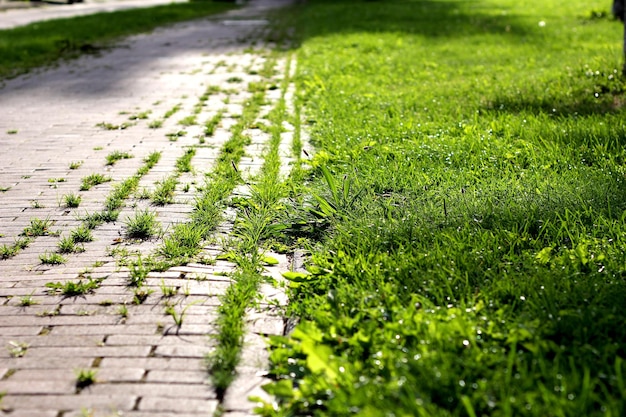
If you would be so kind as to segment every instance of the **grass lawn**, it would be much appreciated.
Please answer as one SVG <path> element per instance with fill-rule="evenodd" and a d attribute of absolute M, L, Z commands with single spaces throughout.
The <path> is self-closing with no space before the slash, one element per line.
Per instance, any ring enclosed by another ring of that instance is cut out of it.
<path fill-rule="evenodd" d="M 20 74 L 33 68 L 48 64 L 62 58 L 73 58 L 83 53 L 94 53 L 112 41 L 124 36 L 150 31 L 160 26 L 210 15 L 225 11 L 234 6 L 227 3 L 207 0 L 192 0 L 188 3 L 180 3 L 148 8 L 135 9 L 39 22 L 8 30 L 0 30 L 0 79 Z"/>
<path fill-rule="evenodd" d="M 293 196 L 282 218 L 291 236 L 311 251 L 310 276 L 290 276 L 290 312 L 302 320 L 290 337 L 272 337 L 272 373 L 278 382 L 266 388 L 280 400 L 258 410 L 266 416 L 482 416 L 622 416 L 626 414 L 626 167 L 626 132 L 624 84 L 620 77 L 622 25 L 608 17 L 610 2 L 574 0 L 451 0 L 309 1 L 282 17 L 297 28 L 297 102 L 316 150 L 306 182 L 293 181 Z"/>

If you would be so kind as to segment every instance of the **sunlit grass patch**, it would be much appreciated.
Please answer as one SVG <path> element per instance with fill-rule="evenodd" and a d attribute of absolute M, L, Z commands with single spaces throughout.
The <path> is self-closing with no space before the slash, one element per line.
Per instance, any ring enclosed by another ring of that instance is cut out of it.
<path fill-rule="evenodd" d="M 596 2 L 533 2 L 525 4 L 487 0 L 482 2 L 406 1 L 366 2 L 309 2 L 290 18 L 298 29 L 298 104 L 317 151 L 309 162 L 312 181 L 292 197 L 284 223 L 290 243 L 304 240 L 312 251 L 308 274 L 290 277 L 290 312 L 303 320 L 290 337 L 273 339 L 271 363 L 278 382 L 267 390 L 279 398 L 280 414 L 309 415 L 313 403 L 320 415 L 375 414 L 381 410 L 398 415 L 594 415 L 600 408 L 608 416 L 624 412 L 623 380 L 626 337 L 620 300 L 626 293 L 621 274 L 625 250 L 623 215 L 626 206 L 623 83 L 619 76 L 622 27 L 608 19 L 590 19 L 590 10 L 609 6 Z M 268 403 L 265 416 L 274 413 Z"/>

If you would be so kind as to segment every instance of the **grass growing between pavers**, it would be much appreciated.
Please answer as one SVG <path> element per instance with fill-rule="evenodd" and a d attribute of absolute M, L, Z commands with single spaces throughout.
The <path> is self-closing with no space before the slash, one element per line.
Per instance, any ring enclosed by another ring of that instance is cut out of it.
<path fill-rule="evenodd" d="M 619 76 L 622 27 L 591 12 L 609 7 L 601 1 L 446 1 L 327 2 L 310 0 L 292 15 L 290 24 L 298 29 L 298 101 L 318 152 L 310 162 L 313 174 L 302 195 L 289 208 L 290 217 L 284 222 L 293 238 L 308 239 L 311 252 L 310 275 L 292 275 L 290 311 L 302 319 L 290 337 L 272 337 L 272 372 L 277 381 L 266 389 L 279 400 L 258 409 L 262 415 L 388 416 L 622 416 L 626 411 L 626 332 L 624 326 L 626 223 L 624 85 Z"/>
<path fill-rule="evenodd" d="M 235 262 L 238 267 L 232 277 L 233 282 L 221 298 L 217 323 L 220 330 L 216 337 L 217 346 L 207 358 L 211 378 L 219 400 L 222 400 L 229 387 L 237 376 L 236 369 L 240 360 L 245 332 L 245 317 L 258 295 L 258 288 L 263 279 L 263 265 L 266 258 L 263 254 L 262 243 L 275 237 L 282 229 L 275 224 L 283 206 L 281 200 L 286 197 L 286 189 L 279 176 L 280 160 L 278 156 L 278 149 L 280 142 L 280 133 L 271 135 L 263 156 L 263 163 L 259 175 L 249 187 L 250 195 L 236 199 L 238 210 L 231 241 L 226 244 L 228 251 L 227 257 Z M 272 127 L 279 127 L 272 132 L 278 132 L 286 115 L 284 110 L 285 106 L 284 93 L 289 82 L 288 68 L 283 83 L 283 93 L 268 117 L 272 123 Z M 266 66 L 273 68 L 276 64 L 276 57 L 269 57 Z M 265 89 L 258 89 L 258 93 L 264 93 Z M 249 90 L 254 90 L 254 86 L 249 86 Z"/>
<path fill-rule="evenodd" d="M 65 263 L 68 259 L 61 255 L 81 252 L 85 250 L 83 244 L 93 241 L 92 230 L 104 223 L 116 221 L 119 215 L 120 210 L 124 205 L 124 201 L 137 189 L 141 177 L 157 164 L 161 156 L 161 152 L 153 152 L 144 159 L 144 163 L 138 170 L 136 174 L 115 185 L 112 190 L 105 198 L 103 211 L 87 214 L 81 218 L 82 224 L 72 231 L 66 236 L 60 239 L 57 245 L 57 253 L 45 253 L 40 256 L 40 260 L 43 264 L 56 265 Z M 39 219 L 33 219 L 29 228 L 25 229 L 24 233 L 28 236 L 40 236 L 49 226 L 42 228 Z M 82 179 L 81 191 L 86 184 L 98 185 L 100 181 L 95 181 L 94 178 L 110 180 L 112 178 L 105 178 L 98 173 Z M 78 207 L 81 197 L 71 194 L 73 200 L 78 202 L 73 205 L 69 204 L 67 197 L 66 201 L 66 207 Z M 18 252 L 9 247 L 5 252 L 14 256 Z M 112 153 L 106 158 L 109 162 Z M 39 234 L 32 234 L 37 230 Z M 29 242 L 22 246 L 28 246 Z M 116 159 L 125 159 L 121 157 Z"/>
<path fill-rule="evenodd" d="M 148 8 L 121 11 L 39 22 L 8 30 L 0 30 L 0 78 L 10 77 L 40 66 L 49 64 L 61 58 L 73 58 L 84 53 L 96 53 L 113 41 L 121 37 L 149 31 L 164 25 L 208 16 L 229 10 L 233 5 L 205 0 L 195 0 L 188 3 L 180 3 Z"/>

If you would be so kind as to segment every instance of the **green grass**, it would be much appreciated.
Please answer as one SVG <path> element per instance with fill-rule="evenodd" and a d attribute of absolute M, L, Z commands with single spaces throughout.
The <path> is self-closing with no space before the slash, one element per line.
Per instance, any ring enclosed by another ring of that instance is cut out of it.
<path fill-rule="evenodd" d="M 57 253 L 51 253 L 45 252 L 39 256 L 39 260 L 40 260 L 42 264 L 49 265 L 58 265 L 63 264 L 67 262 L 67 258 L 63 257 L 61 254 Z"/>
<path fill-rule="evenodd" d="M 153 236 L 159 232 L 160 228 L 158 221 L 156 219 L 156 213 L 147 209 L 143 211 L 136 211 L 133 217 L 128 217 L 125 223 L 126 231 L 126 235 L 131 238 L 140 239 L 147 239 Z"/>
<path fill-rule="evenodd" d="M 152 30 L 157 27 L 166 24 L 199 18 L 224 11 L 233 6 L 227 4 L 208 1 L 194 1 L 187 3 L 98 14 L 67 19 L 60 19 L 40 22 L 13 29 L 0 31 L 0 78 L 13 76 L 39 66 L 51 63 L 61 58 L 73 58 L 84 53 L 95 53 L 121 37 Z"/>
<path fill-rule="evenodd" d="M 30 225 L 25 228 L 22 233 L 23 236 L 31 237 L 35 237 L 42 236 L 50 234 L 50 228 L 54 222 L 49 219 L 44 219 L 34 218 L 30 220 Z"/>
<path fill-rule="evenodd" d="M 73 193 L 71 193 L 63 196 L 63 200 L 65 207 L 72 208 L 80 207 L 79 206 L 82 200 L 81 196 Z"/>
<path fill-rule="evenodd" d="M 20 297 L 19 305 L 22 307 L 27 307 L 39 304 L 39 302 L 35 299 L 33 297 L 34 291 L 33 293 Z"/>
<path fill-rule="evenodd" d="M 449 2 L 445 1 L 325 2 L 312 0 L 287 18 L 297 30 L 297 113 L 305 116 L 316 153 L 309 162 L 311 172 L 292 180 L 292 199 L 283 223 L 291 242 L 304 242 L 311 251 L 309 274 L 290 276 L 290 313 L 302 319 L 290 337 L 272 337 L 271 371 L 277 382 L 266 389 L 277 397 L 279 406 L 267 404 L 260 411 L 263 415 L 530 416 L 622 416 L 625 411 L 626 332 L 623 327 L 626 284 L 622 277 L 626 250 L 624 214 L 626 210 L 624 84 L 620 78 L 622 26 L 608 19 L 591 19 L 592 11 L 610 7 L 601 1 L 507 1 Z"/>
<path fill-rule="evenodd" d="M 162 206 L 163 205 L 170 204 L 174 202 L 174 194 L 178 181 L 177 176 L 170 176 L 156 183 L 156 187 L 151 196 L 151 200 L 153 204 Z"/>
<path fill-rule="evenodd" d="M 176 226 L 171 234 L 165 237 L 162 244 L 159 249 L 159 254 L 165 258 L 170 260 L 190 258 L 196 255 L 200 250 L 200 244 L 205 236 L 207 231 L 204 225 L 197 225 L 193 223 L 184 223 Z"/>
<path fill-rule="evenodd" d="M 79 392 L 88 387 L 96 383 L 97 379 L 96 380 L 98 369 L 81 369 L 76 371 L 75 370 L 76 375 L 76 379 L 75 384 L 77 391 Z"/>
<path fill-rule="evenodd" d="M 130 263 L 129 268 L 129 286 L 135 287 L 138 289 L 142 287 L 148 275 L 149 271 L 149 262 L 145 263 L 139 254 L 136 259 Z"/>
<path fill-rule="evenodd" d="M 113 165 L 118 161 L 124 159 L 129 159 L 133 157 L 130 153 L 126 152 L 116 151 L 112 152 L 106 156 L 106 165 L 112 166 Z"/>
<path fill-rule="evenodd" d="M 211 381 L 215 387 L 218 399 L 222 399 L 236 376 L 236 368 L 240 360 L 245 330 L 245 320 L 246 310 L 254 300 L 259 285 L 263 278 L 261 274 L 264 256 L 260 244 L 282 228 L 273 224 L 280 212 L 279 201 L 284 195 L 284 188 L 278 178 L 280 163 L 278 156 L 278 147 L 280 143 L 280 135 L 272 138 L 264 157 L 265 161 L 257 185 L 251 186 L 251 196 L 243 200 L 237 217 L 232 235 L 233 240 L 228 244 L 229 256 L 239 267 L 233 278 L 234 282 L 222 297 L 217 322 L 220 332 L 215 336 L 216 348 L 206 358 Z M 264 90 L 253 89 L 253 99 L 246 105 L 238 125 L 248 127 L 255 120 L 260 104 L 264 99 Z M 227 141 L 219 160 L 223 165 L 238 153 L 231 152 Z M 246 143 L 239 126 L 235 125 L 231 130 L 236 143 Z M 284 111 L 273 111 L 275 122 L 280 125 L 284 116 Z M 267 58 L 268 67 L 276 65 L 275 56 Z M 284 99 L 281 99 L 276 108 L 284 109 Z"/>
<path fill-rule="evenodd" d="M 71 239 L 74 243 L 85 243 L 93 241 L 93 235 L 90 228 L 85 225 L 82 225 L 72 231 L 70 235 Z"/>
<path fill-rule="evenodd" d="M 94 173 L 82 178 L 82 181 L 80 189 L 81 191 L 85 191 L 90 190 L 94 186 L 99 185 L 106 182 L 110 182 L 112 179 L 109 177 L 96 173 Z"/>
<path fill-rule="evenodd" d="M 176 168 L 179 173 L 191 172 L 193 169 L 191 162 L 192 158 L 196 155 L 196 148 L 188 148 L 185 152 L 176 162 Z"/>
<path fill-rule="evenodd" d="M 79 251 L 83 248 L 81 247 L 76 245 L 74 241 L 70 235 L 69 237 L 65 237 L 60 240 L 58 244 L 58 252 L 62 254 L 74 253 Z"/>
<path fill-rule="evenodd" d="M 189 115 L 191 116 L 187 116 L 180 120 L 179 120 L 178 124 L 184 126 L 191 126 L 197 124 L 196 116 L 194 115 Z"/>
<path fill-rule="evenodd" d="M 219 124 L 223 118 L 225 111 L 223 110 L 219 110 L 218 112 L 204 123 L 204 132 L 205 136 L 213 136 L 215 133 L 215 131 Z"/>
<path fill-rule="evenodd" d="M 49 282 L 45 285 L 50 294 L 59 294 L 68 297 L 74 297 L 93 293 L 97 289 L 99 288 L 102 280 L 100 279 L 93 279 L 89 277 L 76 281 L 56 282 Z"/>
<path fill-rule="evenodd" d="M 148 127 L 152 129 L 156 129 L 161 128 L 163 124 L 163 120 L 161 119 L 155 119 L 148 124 Z"/>
<path fill-rule="evenodd" d="M 181 104 L 177 104 L 170 109 L 166 111 L 163 117 L 163 119 L 167 119 L 176 113 L 182 108 Z"/>
<path fill-rule="evenodd" d="M 31 242 L 31 238 L 21 237 L 16 239 L 14 243 L 10 245 L 4 244 L 0 247 L 0 259 L 8 259 L 12 257 L 17 255 L 20 251 L 28 247 Z"/>

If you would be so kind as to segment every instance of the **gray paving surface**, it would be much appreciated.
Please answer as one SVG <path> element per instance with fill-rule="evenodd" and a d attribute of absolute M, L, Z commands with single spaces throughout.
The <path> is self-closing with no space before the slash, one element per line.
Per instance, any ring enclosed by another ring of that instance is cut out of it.
<path fill-rule="evenodd" d="M 161 240 L 157 238 L 142 242 L 125 239 L 124 221 L 144 207 L 156 213 L 165 233 L 175 224 L 187 221 L 198 186 L 202 185 L 246 100 L 248 82 L 261 80 L 257 74 L 266 59 L 259 20 L 267 7 L 276 7 L 289 2 L 256 0 L 247 7 L 215 19 L 190 22 L 124 40 L 120 46 L 99 56 L 87 56 L 51 69 L 9 80 L 0 90 L 0 220 L 0 245 L 12 245 L 34 218 L 50 221 L 50 235 L 38 237 L 16 256 L 0 261 L 0 392 L 6 393 L 0 404 L 0 415 L 15 416 L 208 416 L 219 406 L 208 378 L 204 358 L 211 350 L 219 297 L 231 283 L 227 275 L 235 266 L 223 260 L 212 265 L 192 264 L 149 275 L 146 287 L 153 291 L 142 305 L 134 304 L 128 269 L 119 262 L 125 255 L 152 254 Z M 84 243 L 85 252 L 66 255 L 67 262 L 58 266 L 42 264 L 41 255 L 57 252 L 59 240 L 79 227 L 81 216 L 102 210 L 105 199 L 115 185 L 132 176 L 143 165 L 143 158 L 155 151 L 163 152 L 160 162 L 141 178 L 140 189 L 152 190 L 157 182 L 173 172 L 176 160 L 190 147 L 195 147 L 194 172 L 181 175 L 174 204 L 159 207 L 137 197 L 128 199 L 118 221 L 95 228 L 93 242 Z M 264 335 L 283 333 L 283 320 L 270 306 L 287 303 L 283 292 L 264 283 L 261 304 L 247 315 L 248 333 L 238 379 L 222 403 L 229 416 L 249 415 L 254 405 L 247 400 L 249 395 L 262 395 L 263 374 L 267 364 Z M 210 97 L 197 116 L 200 124 L 225 108 L 225 117 L 215 135 L 200 146 L 202 125 L 181 126 L 179 121 L 191 114 L 208 85 L 220 86 L 221 92 Z M 89 277 L 103 281 L 95 293 L 71 298 L 48 294 L 46 283 L 74 281 Z M 262 152 L 269 137 L 258 129 L 247 132 L 253 139 L 239 168 L 247 175 L 254 174 L 262 162 Z M 81 179 L 94 172 L 112 177 L 112 181 L 80 192 Z M 96 370 L 97 383 L 80 391 L 75 385 L 79 370 Z M 290 129 L 288 125 L 282 151 L 282 173 L 288 172 Z M 105 157 L 114 151 L 129 152 L 134 157 L 106 166 Z M 288 258 L 275 254 L 281 263 L 266 272 L 279 279 L 281 272 L 290 268 Z M 186 314 L 180 327 L 164 312 L 167 304 Z M 72 192 L 83 197 L 79 208 L 64 207 L 64 197 Z M 277 89 L 269 94 L 265 112 L 281 95 Z M 219 253 L 221 247 L 207 245 L 203 254 L 210 257 Z M 162 297 L 163 286 L 176 288 L 175 297 Z M 286 61 L 278 62 L 276 80 L 284 76 Z M 129 125 L 126 129 L 107 130 L 98 124 Z M 166 134 L 186 130 L 186 134 L 173 142 Z M 177 105 L 181 110 L 165 120 L 165 113 Z M 163 118 L 162 128 L 149 128 L 150 123 Z M 232 24 L 231 19 L 250 19 L 250 24 Z M 228 221 L 220 227 L 220 234 L 229 232 Z M 142 112 L 149 118 L 129 120 Z M 72 162 L 80 162 L 78 169 L 69 169 Z"/>
<path fill-rule="evenodd" d="M 7 29 L 32 23 L 39 21 L 71 17 L 96 13 L 109 12 L 134 8 L 149 7 L 173 3 L 185 2 L 189 0 L 84 0 L 80 3 L 69 4 L 60 0 L 54 3 L 11 1 L 5 1 L 0 1 L 0 29 Z"/>

